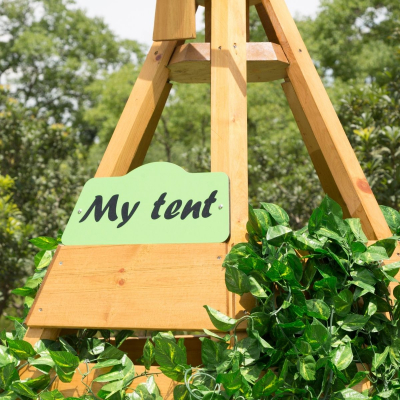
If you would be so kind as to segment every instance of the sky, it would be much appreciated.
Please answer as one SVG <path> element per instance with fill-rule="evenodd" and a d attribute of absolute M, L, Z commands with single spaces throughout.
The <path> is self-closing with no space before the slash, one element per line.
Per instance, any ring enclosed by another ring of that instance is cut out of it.
<path fill-rule="evenodd" d="M 102 17 L 116 34 L 122 38 L 133 39 L 146 44 L 151 44 L 153 30 L 156 0 L 82 0 L 75 0 L 79 8 L 86 9 L 90 17 Z M 316 13 L 320 0 L 286 0 L 289 8 L 294 16 L 312 16 Z M 198 27 L 202 22 L 201 14 L 198 19 Z"/>

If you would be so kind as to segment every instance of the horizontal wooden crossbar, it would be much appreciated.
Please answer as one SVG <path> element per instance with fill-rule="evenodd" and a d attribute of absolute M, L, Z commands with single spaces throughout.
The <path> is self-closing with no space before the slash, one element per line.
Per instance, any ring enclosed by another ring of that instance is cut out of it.
<path fill-rule="evenodd" d="M 211 79 L 211 52 L 210 43 L 189 43 L 177 47 L 168 66 L 170 71 L 169 80 L 182 83 L 210 83 Z M 247 82 L 269 82 L 287 77 L 286 70 L 289 65 L 289 63 L 280 45 L 268 42 L 269 43 L 247 43 Z"/>
<path fill-rule="evenodd" d="M 222 263 L 227 251 L 227 243 L 208 244 L 147 245 L 109 246 L 60 246 L 49 269 L 44 282 L 27 319 L 27 327 L 56 328 L 71 328 L 138 329 L 200 331 L 204 328 L 215 330 L 203 306 L 208 305 L 228 315 L 230 314 L 228 296 L 225 284 L 225 274 Z M 239 302 L 235 313 L 238 317 L 243 315 L 243 306 Z"/>
<path fill-rule="evenodd" d="M 261 3 L 261 0 L 249 0 L 249 5 L 255 5 Z M 196 0 L 196 4 L 203 6 L 205 5 L 205 0 Z"/>

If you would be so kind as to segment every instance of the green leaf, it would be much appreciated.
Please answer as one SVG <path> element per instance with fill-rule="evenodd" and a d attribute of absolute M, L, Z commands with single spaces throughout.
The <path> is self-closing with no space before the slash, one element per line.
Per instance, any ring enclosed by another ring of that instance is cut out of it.
<path fill-rule="evenodd" d="M 48 374 L 44 374 L 34 378 L 30 379 L 26 381 L 24 381 L 25 384 L 32 389 L 39 390 L 43 390 L 47 388 L 50 383 L 51 379 L 50 375 Z"/>
<path fill-rule="evenodd" d="M 313 356 L 309 355 L 310 356 L 303 357 L 298 360 L 298 364 L 297 364 L 300 375 L 307 381 L 310 381 L 315 380 L 316 364 L 314 359 Z"/>
<path fill-rule="evenodd" d="M 238 370 L 238 371 L 230 373 L 220 374 L 217 375 L 217 383 L 219 383 L 223 385 L 225 390 L 228 395 L 229 396 L 233 396 L 242 386 L 242 376 L 240 372 L 240 370 Z"/>
<path fill-rule="evenodd" d="M 202 338 L 201 355 L 202 361 L 206 368 L 213 367 L 223 362 L 225 358 L 224 352 L 228 347 L 228 343 L 216 342 L 211 340 L 207 338 Z"/>
<path fill-rule="evenodd" d="M 376 371 L 376 369 L 386 361 L 387 357 L 389 354 L 390 347 L 388 345 L 383 352 L 384 353 L 375 353 L 372 362 L 372 371 Z"/>
<path fill-rule="evenodd" d="M 341 371 L 345 369 L 350 365 L 353 360 L 353 355 L 352 351 L 351 344 L 348 344 L 340 346 L 331 352 L 331 359 L 333 363 L 337 368 L 340 372 Z"/>
<path fill-rule="evenodd" d="M 235 267 L 227 266 L 225 274 L 225 282 L 227 287 L 229 291 L 241 295 L 250 292 L 250 284 L 249 279 L 246 274 Z"/>
<path fill-rule="evenodd" d="M 233 329 L 238 321 L 235 319 L 231 318 L 212 308 L 206 305 L 204 307 L 206 310 L 211 320 L 211 321 L 216 328 L 221 331 L 229 331 Z"/>
<path fill-rule="evenodd" d="M 3 390 L 7 390 L 11 383 L 20 379 L 18 372 L 14 364 L 11 363 L 7 365 L 0 369 L 0 386 Z"/>
<path fill-rule="evenodd" d="M 39 396 L 30 388 L 25 383 L 19 382 L 13 382 L 10 389 L 21 395 L 30 398 L 35 399 Z"/>
<path fill-rule="evenodd" d="M 349 218 L 345 220 L 345 223 L 347 223 L 351 230 L 354 236 L 356 241 L 358 241 L 362 243 L 367 243 L 368 239 L 364 233 L 362 227 L 360 219 L 356 218 Z"/>
<path fill-rule="evenodd" d="M 191 400 L 191 396 L 189 390 L 188 390 L 186 385 L 178 385 L 174 388 L 173 392 L 173 396 L 174 400 Z"/>
<path fill-rule="evenodd" d="M 306 300 L 307 311 L 307 315 L 320 319 L 324 320 L 328 320 L 330 316 L 331 312 L 331 311 L 329 307 L 326 303 L 321 300 L 316 299 L 312 299 L 310 300 Z"/>
<path fill-rule="evenodd" d="M 54 251 L 50 250 L 43 250 L 36 254 L 36 255 L 34 259 L 35 266 L 37 270 L 40 270 L 46 268 L 51 263 L 54 253 Z"/>
<path fill-rule="evenodd" d="M 355 386 L 359 383 L 361 382 L 368 377 L 369 373 L 368 371 L 358 371 L 351 380 L 348 386 L 350 388 Z"/>
<path fill-rule="evenodd" d="M 187 361 L 185 352 L 175 343 L 160 336 L 156 335 L 153 339 L 155 343 L 155 359 L 160 366 L 174 369 L 177 365 L 182 364 L 186 364 Z"/>
<path fill-rule="evenodd" d="M 99 369 L 116 366 L 116 365 L 120 365 L 122 364 L 122 360 L 113 359 L 109 359 L 109 360 L 102 361 L 97 363 L 93 368 L 94 369 Z"/>
<path fill-rule="evenodd" d="M 249 221 L 254 230 L 256 234 L 260 239 L 265 236 L 268 229 L 271 224 L 270 217 L 269 219 L 269 215 L 265 210 L 253 209 L 249 204 Z"/>
<path fill-rule="evenodd" d="M 32 244 L 39 248 L 43 250 L 53 250 L 57 248 L 58 244 L 57 240 L 50 237 L 40 237 L 29 240 Z"/>
<path fill-rule="evenodd" d="M 397 234 L 400 233 L 400 213 L 392 208 L 385 206 L 380 206 L 386 221 L 393 234 Z"/>
<path fill-rule="evenodd" d="M 64 351 L 48 351 L 55 364 L 55 369 L 58 376 L 61 381 L 67 383 L 71 382 L 76 369 L 79 365 L 79 358 L 71 353 Z"/>
<path fill-rule="evenodd" d="M 345 289 L 333 298 L 335 310 L 336 314 L 337 314 L 342 317 L 346 316 L 350 311 L 353 303 L 353 295 L 351 291 L 347 289 Z"/>
<path fill-rule="evenodd" d="M 246 381 L 252 384 L 254 384 L 259 378 L 263 368 L 261 364 L 255 364 L 248 367 L 245 367 L 241 368 L 241 371 L 242 375 Z"/>
<path fill-rule="evenodd" d="M 260 202 L 261 205 L 270 215 L 273 218 L 277 225 L 289 226 L 289 217 L 285 210 L 284 210 L 280 207 L 274 204 L 270 203 L 266 203 Z"/>
<path fill-rule="evenodd" d="M 21 360 L 23 360 L 27 359 L 36 355 L 36 353 L 31 344 L 25 341 L 21 340 L 12 340 L 8 339 L 7 342 L 9 347 L 10 353 L 14 355 L 16 357 Z"/>
<path fill-rule="evenodd" d="M 367 397 L 361 393 L 357 392 L 352 389 L 347 388 L 347 389 L 342 390 L 336 394 L 335 400 L 337 396 L 338 399 L 345 399 L 362 400 L 366 400 L 369 398 Z"/>
<path fill-rule="evenodd" d="M 118 349 L 126 339 L 133 336 L 134 332 L 133 330 L 123 330 L 117 333 L 115 340 L 115 345 Z"/>
<path fill-rule="evenodd" d="M 304 333 L 304 337 L 305 341 L 309 343 L 313 349 L 313 350 L 317 350 L 321 348 L 321 347 L 325 349 L 328 348 L 330 349 L 331 343 L 331 336 L 326 327 L 319 322 L 319 321 L 314 318 L 312 324 L 307 324 Z"/>
<path fill-rule="evenodd" d="M 293 231 L 289 228 L 285 226 L 281 225 L 277 225 L 279 226 L 274 226 L 269 228 L 267 232 L 267 237 L 266 235 L 267 242 L 275 246 L 280 246 L 281 244 L 289 241 L 293 234 Z"/>
<path fill-rule="evenodd" d="M 278 390 L 281 385 L 281 383 L 274 373 L 269 369 L 268 372 L 259 380 L 255 384 L 253 388 L 252 397 L 256 399 L 269 396 L 273 394 L 274 392 Z"/>
<path fill-rule="evenodd" d="M 250 276 L 249 279 L 250 287 L 250 291 L 252 295 L 258 298 L 266 298 L 269 296 L 258 282 L 253 276 Z"/>
<path fill-rule="evenodd" d="M 369 316 L 364 316 L 356 314 L 348 314 L 343 321 L 339 321 L 338 323 L 343 330 L 351 332 L 351 331 L 355 331 L 363 329 L 363 328 L 370 318 Z"/>
<path fill-rule="evenodd" d="M 149 338 L 148 338 L 144 346 L 143 355 L 143 361 L 146 369 L 149 370 L 155 359 L 155 348 Z"/>
<path fill-rule="evenodd" d="M 41 396 L 42 400 L 64 400 L 64 396 L 63 395 L 58 389 L 49 392 L 45 392 L 41 393 Z"/>

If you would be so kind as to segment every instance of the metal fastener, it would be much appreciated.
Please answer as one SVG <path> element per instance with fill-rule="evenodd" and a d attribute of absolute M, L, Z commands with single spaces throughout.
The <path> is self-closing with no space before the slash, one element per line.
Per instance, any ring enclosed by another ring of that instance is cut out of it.
<path fill-rule="evenodd" d="M 302 49 L 299 49 L 299 52 L 302 52 Z"/>
<path fill-rule="evenodd" d="M 221 210 L 222 208 L 223 210 L 223 204 L 220 204 L 218 208 Z"/>
<path fill-rule="evenodd" d="M 59 265 L 63 265 L 63 262 L 61 261 L 60 260 Z"/>
<path fill-rule="evenodd" d="M 82 213 L 82 209 L 79 209 L 78 212 L 78 214 L 81 214 Z"/>
<path fill-rule="evenodd" d="M 237 48 L 237 44 L 235 42 L 233 46 L 235 48 Z"/>
<path fill-rule="evenodd" d="M 220 256 L 218 256 L 217 259 L 220 260 L 223 258 Z"/>
<path fill-rule="evenodd" d="M 39 308 L 39 312 L 42 312 L 44 310 L 41 308 Z"/>
<path fill-rule="evenodd" d="M 222 48 L 222 46 L 219 46 L 218 49 L 221 50 Z"/>

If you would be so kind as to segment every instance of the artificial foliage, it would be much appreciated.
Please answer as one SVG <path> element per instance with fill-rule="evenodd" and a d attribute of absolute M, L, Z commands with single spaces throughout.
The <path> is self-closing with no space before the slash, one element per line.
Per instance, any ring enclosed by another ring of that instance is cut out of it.
<path fill-rule="evenodd" d="M 397 246 L 400 229 L 400 213 L 385 206 L 382 210 L 394 236 L 369 245 L 358 219 L 344 219 L 340 206 L 326 196 L 322 203 L 312 214 L 307 226 L 297 231 L 290 230 L 288 214 L 281 208 L 271 203 L 261 203 L 261 209 L 249 210 L 248 242 L 235 245 L 224 261 L 227 289 L 239 295 L 250 293 L 254 298 L 254 308 L 237 320 L 205 305 L 206 311 L 219 334 L 205 330 L 201 349 L 202 365 L 188 365 L 184 339 L 176 340 L 172 332 L 153 332 L 147 339 L 141 360 L 131 360 L 118 348 L 125 339 L 135 334 L 131 331 L 118 332 L 83 330 L 55 341 L 42 340 L 32 346 L 23 340 L 26 329 L 22 320 L 15 319 L 15 331 L 1 334 L 0 363 L 0 399 L 63 399 L 63 394 L 51 388 L 56 379 L 69 383 L 78 373 L 83 381 L 94 368 L 103 372 L 94 380 L 104 385 L 97 394 L 92 389 L 93 382 L 88 383 L 84 398 L 122 400 L 133 399 L 160 400 L 161 396 L 149 367 L 158 364 L 160 372 L 178 383 L 174 391 L 174 400 L 285 399 L 349 399 L 394 400 L 400 397 L 400 383 L 398 375 L 400 361 L 399 286 L 389 291 L 389 285 L 397 285 L 396 275 L 400 268 L 400 263 L 387 263 Z M 25 295 L 25 312 L 29 309 L 60 239 L 42 238 L 31 240 L 41 250 L 35 258 L 36 273 L 16 294 Z M 37 378 L 21 381 L 18 373 L 28 365 L 41 371 Z M 134 380 L 147 375 L 147 381 L 131 390 Z M 145 372 L 141 374 L 134 372 L 137 364 L 145 365 Z M 366 389 L 362 392 L 355 390 L 361 382 Z"/>

